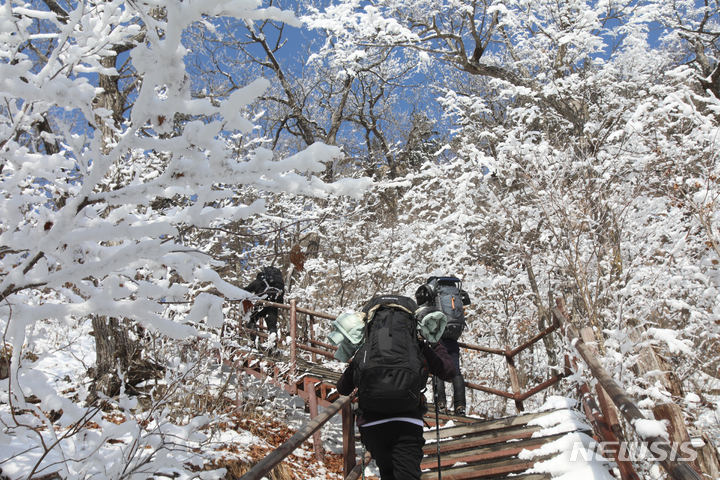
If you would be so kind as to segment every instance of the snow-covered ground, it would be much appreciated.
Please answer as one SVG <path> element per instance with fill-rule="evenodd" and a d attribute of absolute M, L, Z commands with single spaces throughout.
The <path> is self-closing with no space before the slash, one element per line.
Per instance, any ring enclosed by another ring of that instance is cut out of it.
<path fill-rule="evenodd" d="M 150 407 L 141 409 L 137 397 L 123 396 L 108 400 L 104 409 L 84 407 L 89 385 L 87 370 L 95 361 L 95 347 L 89 323 L 71 326 L 48 323 L 38 325 L 25 349 L 33 354 L 26 362 L 32 361 L 32 368 L 20 373 L 26 402 L 9 404 L 8 379 L 0 381 L 0 419 L 4 426 L 0 434 L 0 466 L 3 475 L 12 480 L 40 477 L 57 471 L 62 478 L 75 479 L 165 478 L 163 474 L 173 475 L 177 478 L 223 478 L 225 471 L 221 467 L 245 469 L 287 439 L 300 426 L 310 420 L 302 400 L 250 376 L 242 375 L 239 391 L 234 373 L 222 370 L 216 363 L 184 362 L 177 358 L 168 360 L 168 374 L 157 384 L 176 388 L 176 397 L 164 396 Z M 302 478 L 340 478 L 334 469 L 342 468 L 338 457 L 342 449 L 341 420 L 337 417 L 323 429 L 323 440 L 330 467 L 315 463 L 310 439 L 285 462 Z M 200 411 L 197 398 L 190 400 L 195 406 L 182 404 L 182 396 L 216 395 L 227 382 L 221 406 L 209 412 Z M 193 471 L 208 470 L 193 475 Z"/>

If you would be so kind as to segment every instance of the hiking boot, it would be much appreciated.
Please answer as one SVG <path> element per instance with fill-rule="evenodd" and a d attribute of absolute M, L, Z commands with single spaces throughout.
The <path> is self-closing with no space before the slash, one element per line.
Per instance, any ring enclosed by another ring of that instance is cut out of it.
<path fill-rule="evenodd" d="M 453 379 L 453 405 L 455 408 L 455 415 L 464 415 L 465 413 L 466 400 L 465 395 L 465 385 L 463 377 L 460 375 L 456 375 Z"/>
<path fill-rule="evenodd" d="M 439 413 L 446 414 L 447 412 L 447 407 L 445 403 L 438 403 L 437 406 L 437 410 Z"/>

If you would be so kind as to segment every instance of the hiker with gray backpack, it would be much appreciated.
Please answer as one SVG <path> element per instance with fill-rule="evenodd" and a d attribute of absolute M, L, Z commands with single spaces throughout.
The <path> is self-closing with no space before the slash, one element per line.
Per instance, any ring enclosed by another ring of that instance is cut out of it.
<path fill-rule="evenodd" d="M 256 278 L 245 289 L 246 291 L 254 294 L 262 299 L 275 303 L 283 303 L 284 299 L 284 280 L 281 271 L 277 267 L 271 266 L 266 266 L 261 269 Z M 275 344 L 277 340 L 277 328 L 278 308 L 270 306 L 253 305 L 248 328 L 252 330 L 257 330 L 257 324 L 259 320 L 264 317 L 269 336 L 268 341 L 268 351 L 272 354 L 277 353 L 277 348 Z M 251 335 L 251 339 L 255 342 L 255 335 Z"/>
<path fill-rule="evenodd" d="M 362 442 L 375 460 L 382 480 L 403 480 L 420 479 L 424 445 L 423 426 L 423 416 L 428 408 L 424 394 L 429 374 L 433 374 L 444 381 L 450 381 L 455 375 L 455 369 L 445 347 L 439 343 L 430 343 L 419 336 L 418 306 L 412 298 L 394 295 L 385 295 L 371 299 L 362 309 L 365 319 L 363 342 L 357 350 L 337 383 L 337 391 L 342 395 L 349 395 L 357 388 L 358 407 L 355 411 Z"/>
<path fill-rule="evenodd" d="M 453 406 L 455 415 L 464 415 L 466 410 L 465 383 L 460 368 L 460 354 L 458 340 L 463 332 L 466 325 L 464 313 L 464 306 L 470 304 L 470 297 L 462 288 L 462 283 L 460 279 L 450 276 L 444 277 L 430 277 L 426 283 L 418 288 L 415 294 L 417 304 L 421 307 L 434 307 L 439 309 L 447 316 L 447 324 L 440 340 L 447 350 L 452 360 L 456 370 L 456 376 L 452 379 L 453 391 Z M 442 413 L 447 413 L 445 386 L 444 382 L 438 381 L 433 384 L 436 389 L 435 394 L 437 398 L 437 409 Z"/>

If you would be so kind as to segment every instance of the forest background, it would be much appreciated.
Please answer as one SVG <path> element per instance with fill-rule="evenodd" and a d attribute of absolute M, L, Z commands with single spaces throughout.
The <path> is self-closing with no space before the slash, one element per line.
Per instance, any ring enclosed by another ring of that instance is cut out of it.
<path fill-rule="evenodd" d="M 607 367 L 644 408 L 671 399 L 653 378 L 633 373 L 639 347 L 651 345 L 666 357 L 682 386 L 688 424 L 700 423 L 720 440 L 717 418 L 720 300 L 718 121 L 720 113 L 720 5 L 711 1 L 431 1 L 262 2 L 235 0 L 69 2 L 4 0 L 0 8 L 0 323 L 3 336 L 3 444 L 24 437 L 43 453 L 65 448 L 65 478 L 87 478 L 92 453 L 75 467 L 65 444 L 88 432 L 80 427 L 100 412 L 98 398 L 126 409 L 133 367 L 154 368 L 166 383 L 187 393 L 189 372 L 203 363 L 199 352 L 229 348 L 223 327 L 244 322 L 237 305 L 249 295 L 242 290 L 263 264 L 279 265 L 285 274 L 288 294 L 307 308 L 332 313 L 353 310 L 377 293 L 411 294 L 429 275 L 459 275 L 472 299 L 463 342 L 494 347 L 517 344 L 550 324 L 549 309 L 562 297 L 577 324 L 593 327 Z M 39 361 L 93 333 L 98 355 L 77 378 L 53 379 L 37 367 Z M 518 364 L 522 386 L 536 385 L 560 369 L 562 346 L 548 342 L 524 354 Z M 505 366 L 484 355 L 463 355 L 466 380 L 506 390 Z M 165 417 L 157 407 L 136 429 L 168 424 L 199 428 L 197 404 L 185 415 Z M 505 401 L 472 396 L 472 410 L 483 417 L 514 413 Z M 58 443 L 41 444 L 42 435 L 54 435 Z M 318 325 L 318 336 L 329 332 L 329 325 Z M 169 387 L 161 401 L 172 404 Z M 127 458 L 146 454 L 138 447 Z"/>

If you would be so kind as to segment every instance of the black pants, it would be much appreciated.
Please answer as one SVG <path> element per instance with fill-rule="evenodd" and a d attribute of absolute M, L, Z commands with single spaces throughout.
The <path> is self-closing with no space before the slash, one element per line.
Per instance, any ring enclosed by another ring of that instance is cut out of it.
<path fill-rule="evenodd" d="M 264 318 L 265 320 L 266 326 L 269 332 L 273 333 L 277 333 L 277 328 L 278 308 L 270 307 L 264 307 L 258 311 L 251 314 L 251 318 L 250 322 L 251 328 L 255 328 L 260 318 Z"/>
<path fill-rule="evenodd" d="M 440 342 L 446 349 L 455 367 L 456 371 L 456 375 L 461 375 L 460 368 L 460 348 L 457 340 L 446 338 L 441 338 Z"/>
<path fill-rule="evenodd" d="M 393 421 L 382 424 L 359 428 L 363 444 L 371 454 L 379 469 L 382 480 L 403 480 L 420 479 L 421 475 L 420 463 L 423 457 L 423 448 L 425 441 L 423 434 L 423 427 L 404 421 Z"/>
<path fill-rule="evenodd" d="M 261 308 L 258 310 L 251 313 L 250 321 L 248 327 L 252 329 L 256 329 L 259 318 L 264 318 L 267 329 L 271 333 L 277 333 L 277 322 L 279 310 L 277 307 L 271 307 L 267 306 Z M 283 303 L 284 299 L 284 293 L 280 293 L 278 294 L 272 294 L 267 296 L 267 300 L 276 303 Z"/>
<path fill-rule="evenodd" d="M 456 375 L 453 379 L 453 405 L 455 409 L 466 406 L 464 381 L 460 369 L 460 348 L 457 340 L 443 338 L 440 341 L 446 349 L 456 369 Z M 446 404 L 445 383 L 441 380 L 437 379 L 437 390 L 438 402 L 441 406 Z"/>

